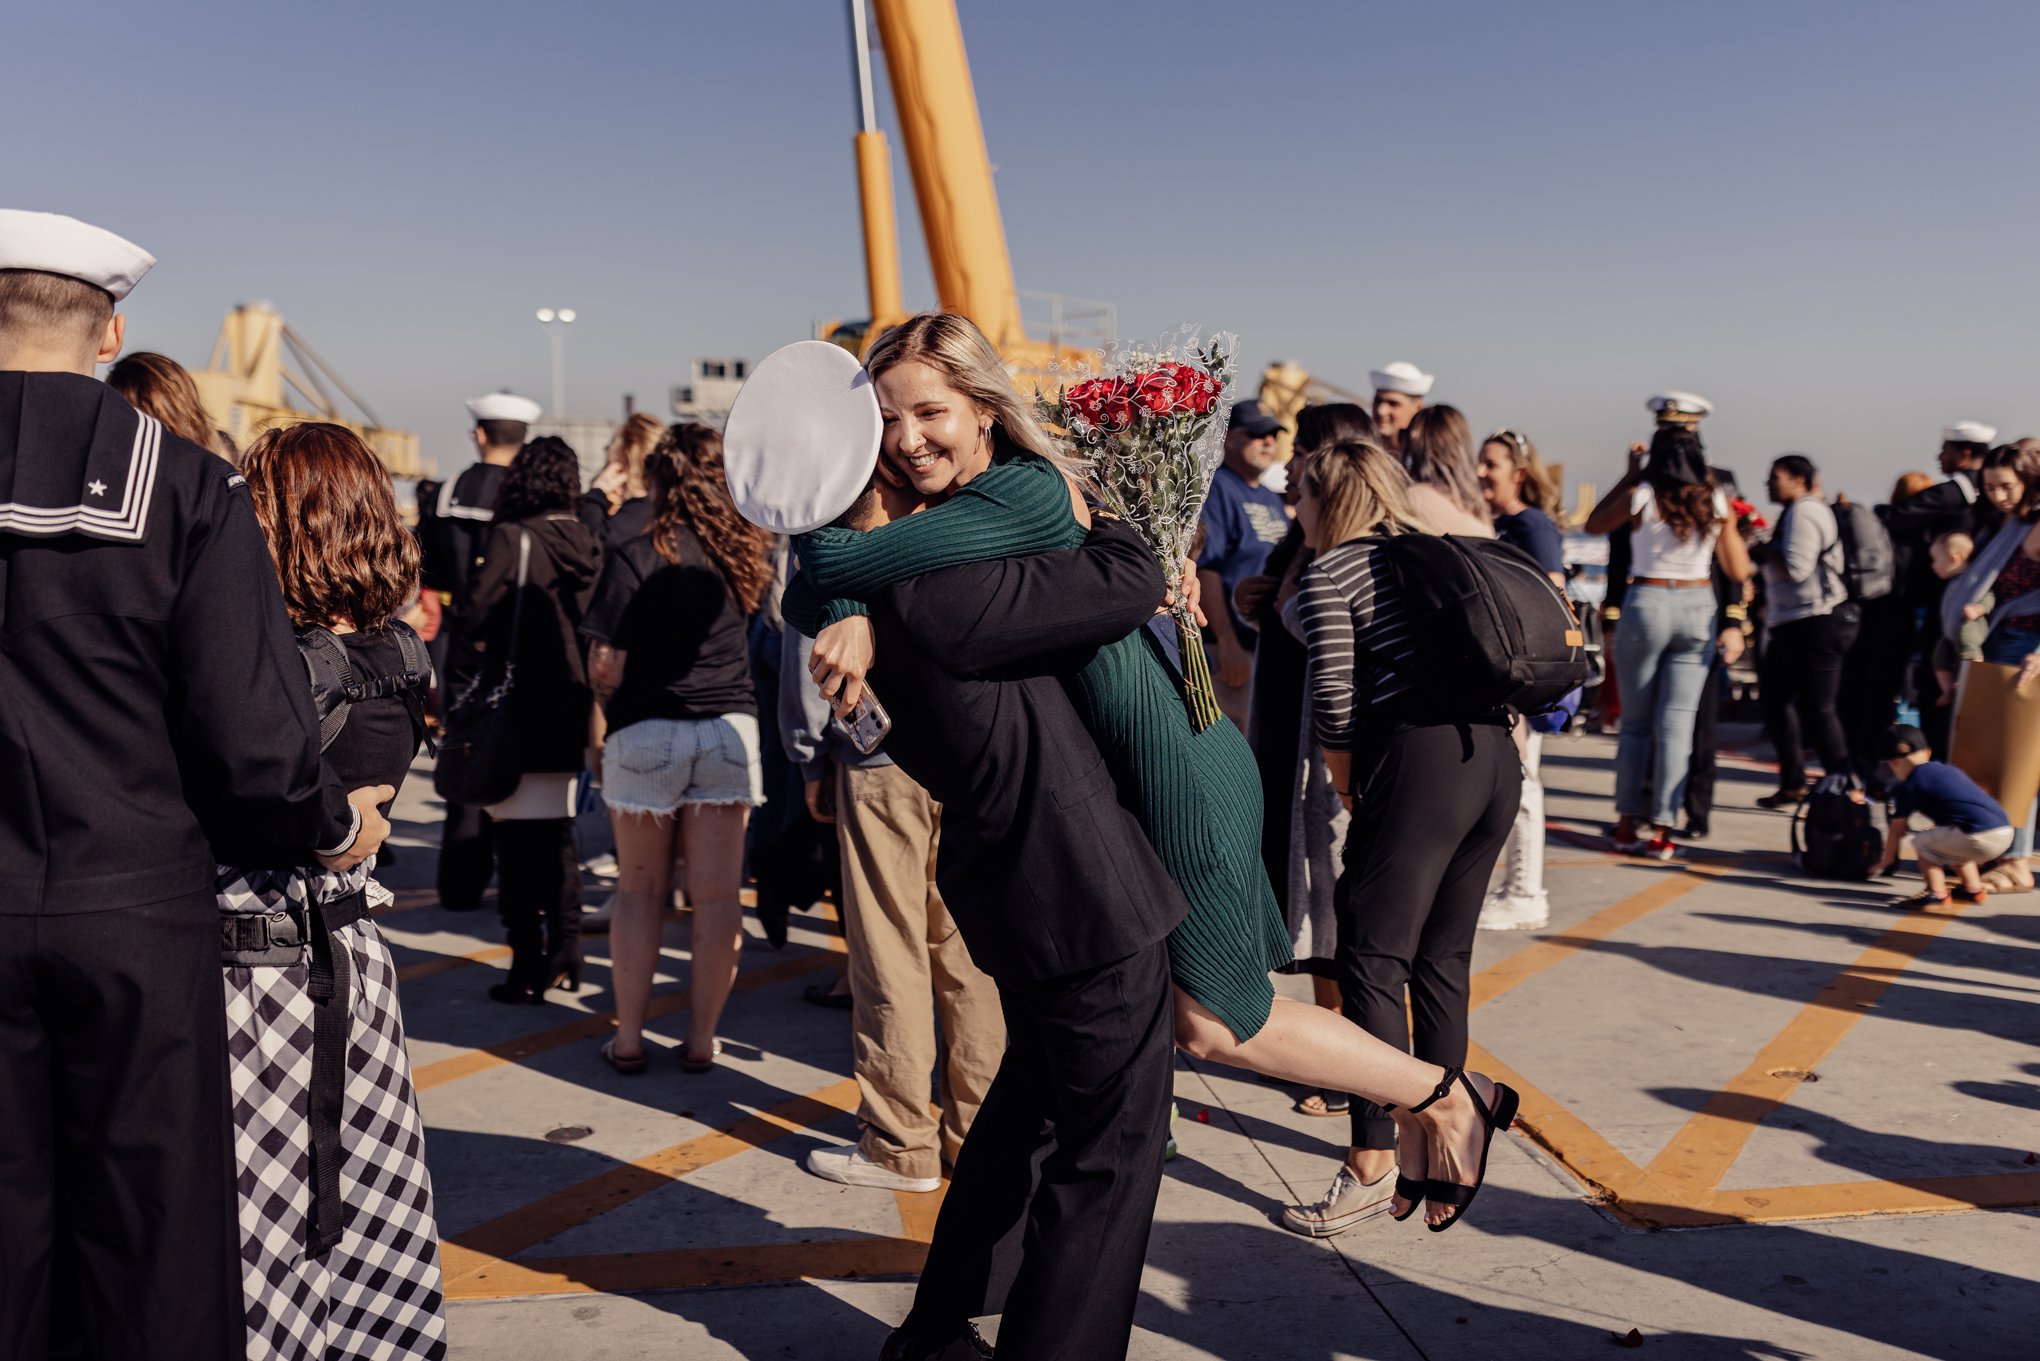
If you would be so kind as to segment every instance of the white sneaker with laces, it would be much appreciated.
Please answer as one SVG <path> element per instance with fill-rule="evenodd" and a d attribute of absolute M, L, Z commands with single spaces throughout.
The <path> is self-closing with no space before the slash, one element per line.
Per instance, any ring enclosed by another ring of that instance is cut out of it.
<path fill-rule="evenodd" d="M 1372 1183 L 1363 1183 L 1342 1163 L 1324 1199 L 1314 1204 L 1287 1206 L 1281 1214 L 1284 1226 L 1297 1233 L 1317 1239 L 1334 1236 L 1369 1218 L 1390 1210 L 1393 1200 L 1394 1168 Z"/>
<path fill-rule="evenodd" d="M 909 1177 L 890 1171 L 866 1157 L 858 1146 L 851 1145 L 846 1147 L 814 1149 L 808 1156 L 806 1166 L 811 1173 L 828 1180 L 846 1185 L 922 1193 L 937 1191 L 942 1183 L 940 1177 Z"/>

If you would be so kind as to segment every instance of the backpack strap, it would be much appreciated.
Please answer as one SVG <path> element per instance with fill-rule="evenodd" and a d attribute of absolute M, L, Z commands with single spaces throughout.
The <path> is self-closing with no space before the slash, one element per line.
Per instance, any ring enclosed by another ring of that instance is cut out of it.
<path fill-rule="evenodd" d="M 350 658 L 344 645 L 332 630 L 314 625 L 297 633 L 298 646 L 309 672 L 314 709 L 320 723 L 320 750 L 328 749 L 346 725 L 349 708 L 358 685 Z"/>

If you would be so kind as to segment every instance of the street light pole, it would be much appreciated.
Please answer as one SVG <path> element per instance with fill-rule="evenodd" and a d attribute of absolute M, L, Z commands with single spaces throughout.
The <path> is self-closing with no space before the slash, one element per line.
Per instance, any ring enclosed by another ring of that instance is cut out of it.
<path fill-rule="evenodd" d="M 554 422 L 565 421 L 565 354 L 564 350 L 566 330 L 576 318 L 576 312 L 569 308 L 539 308 L 536 314 L 537 320 L 548 333 L 551 343 L 552 369 L 552 408 L 550 414 Z"/>

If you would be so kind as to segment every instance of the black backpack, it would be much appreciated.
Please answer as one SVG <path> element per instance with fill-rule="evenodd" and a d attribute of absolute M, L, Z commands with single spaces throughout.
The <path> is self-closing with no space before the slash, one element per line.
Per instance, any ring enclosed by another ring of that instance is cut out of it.
<path fill-rule="evenodd" d="M 1812 877 L 1854 881 L 1867 881 L 1871 871 L 1882 855 L 1886 835 L 1879 825 L 1878 809 L 1867 800 L 1857 801 L 1863 791 L 1861 783 L 1848 774 L 1831 774 L 1818 781 L 1794 816 L 1792 827 L 1792 849 L 1801 870 Z"/>
<path fill-rule="evenodd" d="M 434 675 L 425 644 L 409 625 L 394 619 L 386 626 L 399 646 L 403 670 L 390 675 L 363 677 L 357 674 L 345 644 L 329 629 L 315 626 L 297 631 L 297 643 L 309 673 L 315 714 L 320 722 L 320 750 L 328 749 L 345 727 L 352 704 L 392 695 L 401 696 L 410 710 L 415 730 L 422 733 L 424 697 Z"/>
<path fill-rule="evenodd" d="M 1527 553 L 1493 539 L 1413 533 L 1370 539 L 1377 548 L 1377 562 L 1398 585 L 1414 627 L 1415 658 L 1406 668 L 1420 696 L 1441 715 L 1453 719 L 1479 719 L 1509 708 L 1529 716 L 1550 711 L 1586 682 L 1592 669 L 1584 632 L 1565 593 Z"/>
<path fill-rule="evenodd" d="M 1850 602 L 1863 602 L 1887 597 L 1895 586 L 1895 554 L 1888 530 L 1871 508 L 1857 504 L 1833 506 L 1844 559 L 1842 577 Z"/>

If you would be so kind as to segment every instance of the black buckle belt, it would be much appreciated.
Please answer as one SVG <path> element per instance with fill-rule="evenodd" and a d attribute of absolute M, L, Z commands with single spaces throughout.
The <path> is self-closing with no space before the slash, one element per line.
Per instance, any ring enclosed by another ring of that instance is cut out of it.
<path fill-rule="evenodd" d="M 309 910 L 285 909 L 259 914 L 221 913 L 223 963 L 227 966 L 295 966 L 305 959 L 306 946 L 310 951 L 307 992 L 314 1005 L 312 1067 L 308 1096 L 311 1207 L 308 1216 L 306 1245 L 311 1257 L 321 1257 L 342 1241 L 345 1208 L 339 1183 L 343 1155 L 341 1136 L 348 1040 L 349 960 L 345 952 L 335 948 L 333 933 L 369 915 L 366 891 L 359 889 L 329 903 L 313 903 Z"/>

